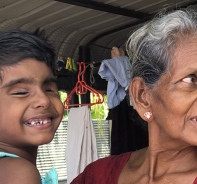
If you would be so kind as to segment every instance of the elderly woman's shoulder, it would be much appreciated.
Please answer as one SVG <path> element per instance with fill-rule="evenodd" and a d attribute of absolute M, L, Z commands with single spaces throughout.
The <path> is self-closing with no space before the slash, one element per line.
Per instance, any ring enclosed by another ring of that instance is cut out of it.
<path fill-rule="evenodd" d="M 125 152 L 127 153 L 123 153 L 119 155 L 114 155 L 99 159 L 97 161 L 93 162 L 86 167 L 87 170 L 96 171 L 97 173 L 98 169 L 100 171 L 108 169 L 109 170 L 114 168 L 115 165 L 116 167 L 116 171 L 119 167 L 120 168 L 122 169 L 127 162 L 129 160 L 132 153 L 130 152 Z"/>
<path fill-rule="evenodd" d="M 119 164 L 120 166 L 124 163 L 126 163 L 129 159 L 132 153 L 133 152 L 127 152 L 125 153 L 121 153 L 123 154 L 109 156 L 101 159 L 99 159 L 96 161 L 92 163 L 91 162 L 92 167 L 98 166 L 103 167 L 104 167 L 104 165 L 110 166 L 108 165 L 115 165 L 116 163 L 117 167 Z"/>
<path fill-rule="evenodd" d="M 111 182 L 112 180 L 116 180 L 119 176 L 123 168 L 130 158 L 132 152 L 126 152 L 128 153 L 123 153 L 119 155 L 114 155 L 99 159 L 95 161 L 88 165 L 82 173 L 76 178 L 70 183 L 72 184 L 83 183 L 87 183 L 86 184 L 94 182 L 95 183 L 101 183 L 101 181 L 106 182 Z"/>

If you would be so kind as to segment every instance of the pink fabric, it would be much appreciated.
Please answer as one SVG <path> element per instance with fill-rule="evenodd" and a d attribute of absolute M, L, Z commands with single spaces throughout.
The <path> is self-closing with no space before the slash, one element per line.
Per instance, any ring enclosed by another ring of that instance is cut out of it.
<path fill-rule="evenodd" d="M 131 152 L 130 152 L 119 155 L 113 156 L 112 156 L 100 159 L 88 165 L 82 173 L 71 182 L 71 184 L 113 184 L 118 183 L 119 176 L 123 168 L 129 159 L 131 154 Z"/>
<path fill-rule="evenodd" d="M 131 152 L 127 152 L 129 153 L 124 153 L 120 155 L 112 156 L 101 159 L 98 160 L 88 165 L 82 173 L 71 182 L 71 184 L 117 184 L 121 172 L 123 168 L 129 159 L 131 154 Z M 197 176 L 194 181 L 193 184 L 197 184 Z"/>
<path fill-rule="evenodd" d="M 197 176 L 196 178 L 193 184 L 197 184 Z"/>

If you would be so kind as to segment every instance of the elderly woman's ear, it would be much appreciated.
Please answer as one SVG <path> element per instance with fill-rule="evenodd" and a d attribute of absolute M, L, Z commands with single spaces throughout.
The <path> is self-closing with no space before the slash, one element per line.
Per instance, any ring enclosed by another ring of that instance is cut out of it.
<path fill-rule="evenodd" d="M 151 110 L 150 109 L 150 101 L 151 97 L 150 90 L 143 80 L 143 79 L 139 77 L 135 77 L 132 81 L 130 85 L 130 96 L 131 96 L 134 108 L 136 109 L 141 116 L 142 117 L 145 111 Z"/>

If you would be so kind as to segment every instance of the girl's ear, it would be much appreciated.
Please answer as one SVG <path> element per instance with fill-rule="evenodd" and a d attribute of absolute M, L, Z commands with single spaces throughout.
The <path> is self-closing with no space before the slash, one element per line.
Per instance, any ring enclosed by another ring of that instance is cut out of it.
<path fill-rule="evenodd" d="M 145 111 L 151 110 L 150 109 L 150 93 L 149 89 L 145 83 L 142 78 L 138 77 L 137 77 L 133 79 L 130 85 L 130 96 L 131 96 L 134 108 L 136 109 L 141 116 L 141 118 Z"/>

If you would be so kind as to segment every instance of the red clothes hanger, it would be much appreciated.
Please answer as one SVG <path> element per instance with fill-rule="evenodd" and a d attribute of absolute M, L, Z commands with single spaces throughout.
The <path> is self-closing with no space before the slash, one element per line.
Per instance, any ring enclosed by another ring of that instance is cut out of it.
<path fill-rule="evenodd" d="M 80 62 L 76 63 L 79 65 L 78 77 L 78 81 L 77 81 L 75 86 L 74 88 L 69 94 L 64 102 L 64 106 L 66 110 L 69 110 L 69 107 L 76 106 L 85 106 L 85 105 L 89 107 L 96 104 L 100 104 L 103 103 L 104 99 L 104 95 L 99 92 L 98 91 L 87 84 L 84 79 L 84 75 L 86 70 L 86 67 L 84 62 Z M 91 92 L 96 99 L 96 102 L 81 104 L 70 104 L 71 98 L 72 100 L 72 95 L 75 94 L 79 95 L 86 94 L 88 91 Z"/>

